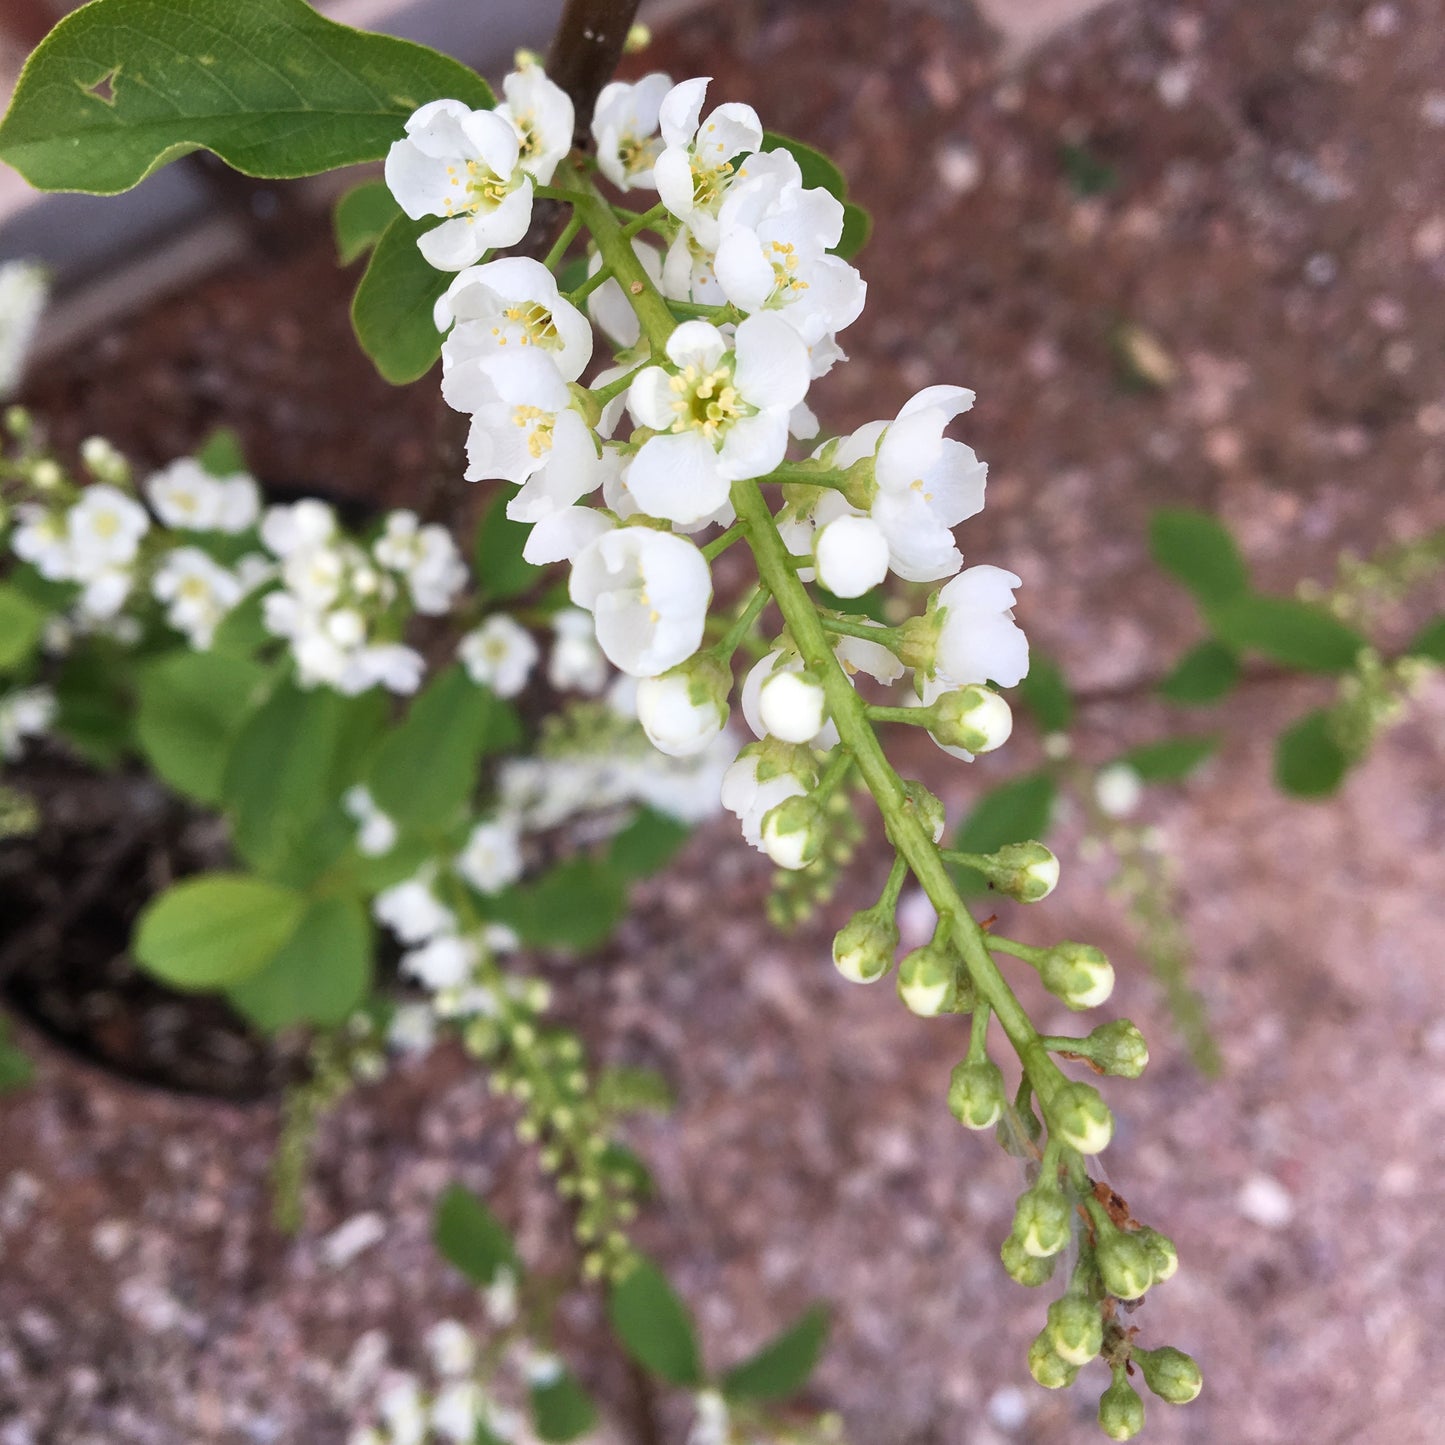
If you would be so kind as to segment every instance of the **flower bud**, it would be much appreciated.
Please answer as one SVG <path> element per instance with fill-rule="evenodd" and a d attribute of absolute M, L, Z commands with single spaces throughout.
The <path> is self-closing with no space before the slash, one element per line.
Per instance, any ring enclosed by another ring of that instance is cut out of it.
<path fill-rule="evenodd" d="M 1097 1243 L 1095 1257 L 1101 1280 L 1108 1293 L 1123 1301 L 1142 1297 L 1153 1282 L 1154 1277 L 1148 1247 L 1135 1235 L 1113 1227 L 1104 1232 Z"/>
<path fill-rule="evenodd" d="M 1045 1333 L 1054 1351 L 1068 1364 L 1082 1366 L 1098 1356 L 1103 1346 L 1103 1321 L 1099 1305 L 1078 1294 L 1063 1295 L 1049 1306 Z"/>
<path fill-rule="evenodd" d="M 1149 1052 L 1143 1036 L 1137 1026 L 1127 1019 L 1120 1019 L 1095 1027 L 1084 1041 L 1088 1058 L 1108 1075 L 1126 1078 L 1139 1078 L 1149 1061 Z"/>
<path fill-rule="evenodd" d="M 827 523 L 816 532 L 813 548 L 817 577 L 825 588 L 839 598 L 857 598 L 882 583 L 887 575 L 889 563 L 888 541 L 880 528 L 871 518 L 847 514 Z"/>
<path fill-rule="evenodd" d="M 920 822 L 936 844 L 941 840 L 946 828 L 946 810 L 942 801 L 920 782 L 913 780 L 905 783 L 905 792 L 909 805 L 916 813 Z"/>
<path fill-rule="evenodd" d="M 993 1061 L 985 1059 L 976 1062 L 963 1061 L 952 1069 L 948 1094 L 948 1103 L 951 1113 L 966 1127 L 976 1130 L 992 1128 L 1002 1116 L 1007 1101 L 1003 1076 Z"/>
<path fill-rule="evenodd" d="M 1112 1440 L 1121 1441 L 1132 1439 L 1140 1433 L 1144 1426 L 1144 1404 L 1142 1398 L 1120 1374 L 1100 1398 L 1098 1419 L 1101 1431 Z"/>
<path fill-rule="evenodd" d="M 825 694 L 821 684 L 807 674 L 781 669 L 773 672 L 763 680 L 759 696 L 759 712 L 762 723 L 768 734 L 784 741 L 799 744 L 808 742 L 822 729 L 826 720 Z"/>
<path fill-rule="evenodd" d="M 1058 1355 L 1051 1343 L 1048 1332 L 1044 1331 L 1037 1336 L 1031 1344 L 1028 1354 L 1029 1369 L 1037 1383 L 1046 1389 L 1058 1389 L 1072 1384 L 1078 1373 L 1078 1366 L 1071 1364 Z"/>
<path fill-rule="evenodd" d="M 1159 1397 L 1172 1404 L 1186 1404 L 1194 1400 L 1202 1389 L 1203 1381 L 1201 1372 L 1196 1362 L 1188 1354 L 1168 1346 L 1148 1351 L 1134 1350 L 1131 1357 L 1140 1365 L 1147 1385 Z"/>
<path fill-rule="evenodd" d="M 1013 1233 L 1028 1255 L 1042 1258 L 1057 1254 L 1067 1246 L 1070 1238 L 1072 1210 L 1061 1190 L 1037 1187 L 1024 1192 L 1018 1199 L 1013 1220 Z"/>
<path fill-rule="evenodd" d="M 949 1010 L 955 998 L 955 981 L 957 966 L 951 950 L 947 946 L 931 942 L 908 953 L 899 965 L 897 987 L 900 998 L 911 1011 L 922 1017 L 932 1017 Z"/>
<path fill-rule="evenodd" d="M 1143 795 L 1143 780 L 1135 768 L 1124 762 L 1116 762 L 1100 770 L 1094 780 L 1095 799 L 1100 811 L 1110 818 L 1119 819 L 1127 817 L 1137 810 Z"/>
<path fill-rule="evenodd" d="M 636 699 L 639 722 L 656 748 L 670 757 L 689 756 L 704 752 L 727 723 L 729 715 L 728 699 L 732 681 L 730 670 L 716 657 L 709 654 L 700 654 L 660 676 L 639 680 Z"/>
<path fill-rule="evenodd" d="M 1049 1120 L 1062 1141 L 1081 1153 L 1091 1155 L 1101 1152 L 1109 1144 L 1113 1130 L 1113 1118 L 1098 1090 L 1087 1084 L 1075 1082 L 1060 1088 L 1048 1109 Z"/>
<path fill-rule="evenodd" d="M 921 671 L 925 677 L 931 677 L 935 670 L 939 635 L 946 610 L 935 608 L 936 594 L 930 600 L 930 610 L 923 615 L 910 618 L 902 624 L 898 656 L 907 668 Z"/>
<path fill-rule="evenodd" d="M 1148 1250 L 1152 1273 L 1152 1284 L 1159 1284 L 1169 1280 L 1178 1270 L 1178 1253 L 1173 1241 L 1156 1230 L 1146 1227 L 1136 1231 L 1134 1237 L 1142 1242 Z"/>
<path fill-rule="evenodd" d="M 1011 1234 L 1004 1240 L 1000 1253 L 1005 1270 L 1015 1282 L 1030 1288 L 1041 1286 L 1051 1277 L 1057 1260 L 1057 1256 L 1041 1257 L 1029 1255 L 1015 1236 Z"/>
<path fill-rule="evenodd" d="M 793 796 L 774 807 L 762 819 L 761 846 L 776 866 L 791 871 L 798 871 L 811 865 L 821 854 L 826 835 L 826 822 L 819 806 L 809 796 Z"/>
<path fill-rule="evenodd" d="M 882 977 L 892 965 L 900 935 L 891 910 L 874 908 L 858 911 L 836 935 L 833 941 L 833 959 L 835 966 L 845 979 L 857 983 L 871 983 Z"/>
<path fill-rule="evenodd" d="M 961 748 L 973 754 L 987 753 L 1003 745 L 1011 735 L 1013 720 L 1009 704 L 1000 694 L 980 685 L 971 685 L 939 696 L 932 707 L 933 720 L 929 726 L 930 733 L 941 745 Z"/>
<path fill-rule="evenodd" d="M 1008 844 L 992 854 L 967 860 L 1000 892 L 1020 902 L 1029 903 L 1040 901 L 1052 892 L 1059 879 L 1059 862 L 1048 848 L 1036 841 Z"/>
<path fill-rule="evenodd" d="M 1070 1008 L 1077 1011 L 1096 1006 L 1107 1000 L 1114 986 L 1114 972 L 1106 956 L 1094 946 L 1064 941 L 1047 950 L 1040 964 L 1039 971 L 1044 986 Z"/>

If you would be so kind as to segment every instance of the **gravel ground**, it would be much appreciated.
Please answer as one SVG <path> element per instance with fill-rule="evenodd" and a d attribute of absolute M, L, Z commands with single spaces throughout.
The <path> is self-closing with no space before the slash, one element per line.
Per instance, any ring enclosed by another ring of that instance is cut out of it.
<path fill-rule="evenodd" d="M 929 380 L 960 380 L 980 391 L 966 433 L 992 465 L 989 510 L 965 532 L 967 556 L 1019 570 L 1023 623 L 1091 695 L 1076 741 L 1091 757 L 1160 733 L 1169 720 L 1137 691 L 1197 635 L 1188 604 L 1143 562 L 1144 519 L 1171 498 L 1217 508 L 1237 529 L 1263 586 L 1325 573 L 1334 554 L 1444 524 L 1445 5 L 1222 1 L 1114 6 L 1010 71 L 987 30 L 955 5 L 800 2 L 704 8 L 646 58 L 757 104 L 770 124 L 831 148 L 876 216 L 869 313 L 847 337 L 855 359 L 820 392 L 825 423 L 842 428 L 884 414 Z M 1195 1351 L 1210 1383 L 1189 1410 L 1152 1409 L 1150 1440 L 1430 1442 L 1445 1408 L 1445 1282 L 1437 1241 L 1445 1110 L 1445 986 L 1435 960 L 1445 916 L 1445 689 L 1437 685 L 1328 808 L 1283 803 L 1267 784 L 1271 739 L 1320 694 L 1294 684 L 1248 688 L 1226 711 L 1227 747 L 1202 775 L 1150 805 L 1180 864 L 1182 907 L 1226 1065 L 1221 1082 L 1203 1082 L 1182 1057 L 1097 864 L 1066 862 L 1056 899 L 1017 925 L 1028 939 L 1089 938 L 1120 963 L 1119 1004 L 1155 1042 L 1150 1075 L 1110 1090 L 1121 1124 L 1107 1167 L 1136 1213 L 1175 1235 L 1185 1267 L 1136 1317 L 1148 1337 Z M 918 1024 L 881 992 L 847 988 L 824 962 L 845 902 L 787 940 L 756 922 L 767 873 L 722 823 L 698 836 L 604 957 L 579 966 L 572 1008 L 603 1057 L 655 1063 L 679 1090 L 677 1115 L 634 1131 L 661 1190 L 639 1233 L 700 1309 L 710 1360 L 731 1361 L 813 1297 L 835 1302 L 838 1322 L 816 1394 L 844 1411 L 859 1445 L 974 1445 L 1090 1439 L 1091 1393 L 1037 1391 L 1022 1360 L 1044 1304 L 1004 1279 L 995 1256 L 1019 1182 L 1013 1163 L 951 1122 L 941 1096 L 962 1044 L 956 1023 Z M 418 1328 L 447 1311 L 478 1317 L 425 1241 L 431 1199 L 454 1176 L 485 1190 L 539 1256 L 556 1220 L 500 1110 L 460 1059 L 443 1053 L 355 1097 L 326 1128 L 300 1238 L 281 1240 L 266 1224 L 266 1174 L 276 1113 L 146 1093 L 42 1049 L 39 1086 L 0 1110 L 0 1445 L 341 1441 L 340 1370 L 364 1329 L 384 1328 L 399 1360 L 414 1358 Z M 323 247 L 290 246 L 106 336 L 34 379 L 31 400 L 158 460 L 187 446 L 217 418 L 238 424 L 266 476 L 398 501 L 438 476 L 456 429 L 424 385 L 401 397 L 370 380 L 350 345 Z M 916 770 L 957 809 L 1006 765 L 962 769 L 920 752 Z M 340 1225 L 375 1212 L 386 1233 L 344 1270 L 331 1264 Z M 860 897 L 877 888 L 886 860 L 875 848 L 849 875 Z"/>

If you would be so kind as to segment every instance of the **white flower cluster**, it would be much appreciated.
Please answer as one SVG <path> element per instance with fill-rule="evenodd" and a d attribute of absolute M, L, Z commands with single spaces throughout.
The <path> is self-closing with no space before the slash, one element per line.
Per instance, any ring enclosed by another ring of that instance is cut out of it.
<path fill-rule="evenodd" d="M 622 191 L 653 188 L 661 200 L 645 224 L 667 242 L 661 251 L 635 233 L 630 243 L 643 274 L 688 317 L 671 328 L 661 354 L 654 352 L 631 300 L 645 285 L 594 284 L 604 257 L 593 255 L 588 310 L 618 350 L 585 386 L 594 340 L 586 319 L 542 263 L 522 257 L 483 260 L 486 250 L 514 244 L 526 230 L 533 182 L 547 183 L 565 154 L 572 116 L 564 95 L 533 67 L 507 79 L 507 105 L 491 113 L 440 100 L 418 110 L 388 157 L 387 180 L 408 215 L 448 218 L 419 243 L 428 261 L 458 273 L 436 308 L 446 401 L 471 416 L 467 478 L 503 480 L 517 487 L 507 514 L 531 526 L 524 554 L 533 563 L 570 562 L 570 598 L 592 617 L 598 645 L 615 667 L 640 681 L 636 700 L 641 723 L 661 752 L 680 757 L 713 749 L 728 720 L 731 677 L 723 657 L 701 650 L 712 593 L 711 569 L 697 534 L 733 524 L 732 484 L 770 476 L 785 462 L 791 438 L 814 439 L 819 427 L 806 402 L 811 383 L 845 358 L 835 338 L 862 313 L 867 288 L 855 269 L 838 255 L 846 209 L 827 189 L 806 186 L 798 159 L 786 148 L 764 149 L 764 131 L 752 107 L 729 102 L 707 109 L 707 78 L 674 83 L 661 73 L 604 88 L 592 124 L 600 172 Z M 975 397 L 961 386 L 928 386 L 896 414 L 821 445 L 792 469 L 777 526 L 805 581 L 817 580 L 838 598 L 858 598 L 892 574 L 909 582 L 943 582 L 922 619 L 838 646 L 844 669 L 891 685 L 910 671 L 914 700 L 929 708 L 971 684 L 1016 685 L 1028 668 L 1027 643 L 1011 612 L 1018 577 L 994 567 L 963 568 L 953 529 L 983 509 L 986 468 L 970 448 L 944 434 Z M 787 639 L 750 674 L 741 699 L 746 720 L 760 738 L 825 752 L 838 742 L 821 686 Z M 805 866 L 811 850 L 763 826 L 765 815 L 817 782 L 812 757 L 794 767 L 776 750 L 763 761 L 747 750 L 729 773 L 724 795 L 751 840 L 784 866 Z M 942 747 L 966 757 L 1004 741 L 1010 724 L 1007 704 L 972 694 L 931 730 Z M 510 640 L 499 630 L 473 644 L 478 666 L 499 677 Z"/>
<path fill-rule="evenodd" d="M 0 694 L 0 759 L 13 762 L 22 756 L 26 740 L 44 735 L 50 728 L 57 710 L 56 697 L 47 686 L 31 686 Z"/>

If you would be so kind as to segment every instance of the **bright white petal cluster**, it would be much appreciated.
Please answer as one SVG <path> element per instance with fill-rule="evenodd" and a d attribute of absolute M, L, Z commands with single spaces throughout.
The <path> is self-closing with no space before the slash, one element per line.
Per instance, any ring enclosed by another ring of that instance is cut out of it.
<path fill-rule="evenodd" d="M 194 459 L 181 458 L 154 474 L 144 483 L 146 499 L 161 522 L 176 530 L 240 534 L 254 527 L 260 514 L 260 492 L 255 480 L 244 472 L 221 478 L 213 475 Z"/>
<path fill-rule="evenodd" d="M 478 627 L 464 636 L 458 647 L 458 656 L 471 679 L 503 698 L 513 698 L 525 689 L 541 654 L 531 634 L 506 613 L 493 613 Z"/>

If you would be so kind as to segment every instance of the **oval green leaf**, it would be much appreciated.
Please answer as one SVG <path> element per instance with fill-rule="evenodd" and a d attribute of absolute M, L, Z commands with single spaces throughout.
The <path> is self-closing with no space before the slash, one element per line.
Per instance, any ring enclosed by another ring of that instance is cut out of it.
<path fill-rule="evenodd" d="M 1210 620 L 1217 637 L 1233 649 L 1261 654 L 1281 664 L 1307 672 L 1338 673 L 1352 669 L 1360 651 L 1368 645 L 1364 637 L 1326 611 L 1296 599 L 1261 595 L 1241 597 L 1210 613 Z"/>
<path fill-rule="evenodd" d="M 1234 688 L 1240 677 L 1240 666 L 1236 653 L 1222 643 L 1211 640 L 1200 644 L 1187 653 L 1158 687 L 1160 695 L 1173 702 L 1183 705 L 1204 705 L 1220 701 Z"/>
<path fill-rule="evenodd" d="M 427 374 L 440 355 L 442 337 L 433 320 L 433 307 L 453 279 L 452 274 L 435 269 L 425 260 L 416 244 L 419 237 L 437 223 L 430 217 L 417 222 L 399 214 L 379 235 L 353 300 L 351 316 L 356 337 L 382 377 L 393 385 L 405 385 Z"/>
<path fill-rule="evenodd" d="M 1328 712 L 1317 710 L 1307 715 L 1283 734 L 1276 744 L 1274 767 L 1275 779 L 1281 790 L 1297 797 L 1317 799 L 1327 797 L 1338 789 L 1349 767 L 1349 759 L 1332 736 Z"/>
<path fill-rule="evenodd" d="M 702 1367 L 697 1338 L 691 1316 L 660 1270 L 651 1261 L 639 1260 L 612 1289 L 608 1301 L 609 1320 L 628 1354 L 639 1364 L 672 1385 L 694 1387 L 702 1382 Z"/>
<path fill-rule="evenodd" d="M 439 1253 L 476 1285 L 484 1288 L 493 1283 L 499 1270 L 506 1268 L 519 1276 L 521 1268 L 512 1239 L 502 1224 L 482 1200 L 461 1185 L 452 1185 L 441 1195 L 433 1220 L 433 1241 Z"/>
<path fill-rule="evenodd" d="M 805 1385 L 822 1354 L 829 1328 L 829 1316 L 825 1307 L 816 1304 L 792 1327 L 723 1377 L 721 1390 L 729 1400 L 780 1400 L 795 1393 Z"/>
<path fill-rule="evenodd" d="M 1203 607 L 1210 608 L 1226 603 L 1248 592 L 1250 585 L 1248 570 L 1232 536 L 1222 523 L 1204 513 L 1189 509 L 1161 509 L 1152 515 L 1149 526 L 1150 552 L 1156 563 L 1185 586 Z"/>

